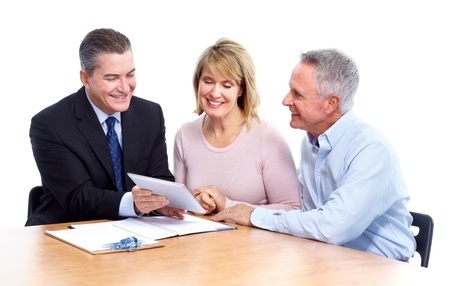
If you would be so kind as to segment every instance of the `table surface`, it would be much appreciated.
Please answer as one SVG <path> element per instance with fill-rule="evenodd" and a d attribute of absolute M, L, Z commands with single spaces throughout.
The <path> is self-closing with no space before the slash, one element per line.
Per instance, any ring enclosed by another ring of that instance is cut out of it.
<path fill-rule="evenodd" d="M 398 285 L 427 285 L 437 277 L 429 269 L 414 265 L 347 248 L 245 226 L 237 226 L 237 230 L 231 230 L 187 235 L 160 240 L 164 247 L 128 252 L 93 255 L 44 234 L 45 230 L 66 229 L 70 223 L 39 226 L 7 229 L 0 230 L 0 242 L 2 248 L 0 278 L 0 285 L 147 285 L 151 283 L 164 283 L 163 285 Z"/>

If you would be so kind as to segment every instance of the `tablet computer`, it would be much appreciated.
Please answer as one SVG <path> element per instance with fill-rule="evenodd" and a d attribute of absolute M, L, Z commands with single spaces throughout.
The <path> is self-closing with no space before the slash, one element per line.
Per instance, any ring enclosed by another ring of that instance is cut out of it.
<path fill-rule="evenodd" d="M 141 175 L 131 173 L 127 173 L 128 175 L 139 188 L 151 190 L 153 194 L 157 195 L 164 196 L 169 199 L 169 206 L 194 212 L 199 213 L 204 213 L 206 212 L 200 204 L 184 184 L 164 180 Z"/>

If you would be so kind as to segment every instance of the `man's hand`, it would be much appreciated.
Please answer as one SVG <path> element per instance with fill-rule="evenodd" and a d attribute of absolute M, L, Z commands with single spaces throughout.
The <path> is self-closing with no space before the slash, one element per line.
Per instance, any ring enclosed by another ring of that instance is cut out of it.
<path fill-rule="evenodd" d="M 154 210 L 159 209 L 167 205 L 169 202 L 167 198 L 162 196 L 155 195 L 154 196 L 150 190 L 141 189 L 137 186 L 134 186 L 131 191 L 132 192 L 135 209 L 136 213 L 149 213 Z"/>
<path fill-rule="evenodd" d="M 244 204 L 239 204 L 232 207 L 228 208 L 225 209 L 210 218 L 214 221 L 218 221 L 231 220 L 238 224 L 248 226 L 252 226 L 250 219 L 251 214 L 254 209 L 254 208 Z"/>
<path fill-rule="evenodd" d="M 162 208 L 156 210 L 159 214 L 167 216 L 172 216 L 176 217 L 180 219 L 184 219 L 184 214 L 188 213 L 187 212 L 187 210 L 180 209 L 168 206 L 166 206 Z"/>

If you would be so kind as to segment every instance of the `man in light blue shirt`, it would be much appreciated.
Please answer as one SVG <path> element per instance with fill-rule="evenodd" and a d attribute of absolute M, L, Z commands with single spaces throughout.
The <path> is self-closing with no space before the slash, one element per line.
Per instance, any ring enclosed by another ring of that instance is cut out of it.
<path fill-rule="evenodd" d="M 257 227 L 352 248 L 399 260 L 408 261 L 412 256 L 416 247 L 415 240 L 410 229 L 412 218 L 407 207 L 409 196 L 394 149 L 378 130 L 356 118 L 352 108 L 359 81 L 358 69 L 353 60 L 338 50 L 329 49 L 312 51 L 302 54 L 300 62 L 293 70 L 290 81 L 290 90 L 283 101 L 283 105 L 287 106 L 291 112 L 291 127 L 307 131 L 301 150 L 301 160 L 298 176 L 301 192 L 302 210 L 285 211 L 281 210 L 272 210 L 260 207 L 256 208 L 241 204 L 224 210 L 212 218 L 217 221 L 229 219 L 244 225 L 252 225 Z"/>

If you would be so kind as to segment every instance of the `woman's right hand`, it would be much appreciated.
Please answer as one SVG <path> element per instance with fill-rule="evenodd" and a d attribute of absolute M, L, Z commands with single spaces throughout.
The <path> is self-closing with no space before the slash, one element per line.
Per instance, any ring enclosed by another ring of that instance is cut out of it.
<path fill-rule="evenodd" d="M 200 204 L 205 210 L 207 215 L 214 211 L 219 212 L 225 207 L 226 197 L 219 191 L 217 187 L 213 185 L 205 186 L 195 189 L 193 194 Z"/>

